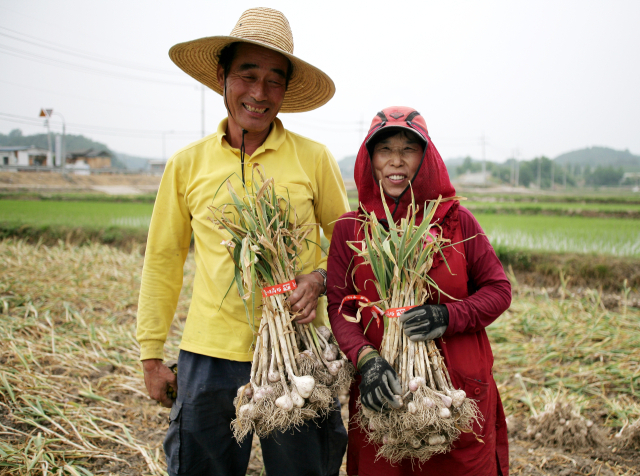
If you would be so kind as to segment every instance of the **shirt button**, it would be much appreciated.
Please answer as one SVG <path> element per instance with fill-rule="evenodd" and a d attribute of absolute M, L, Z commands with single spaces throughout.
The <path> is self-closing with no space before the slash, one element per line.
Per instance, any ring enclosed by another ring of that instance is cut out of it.
<path fill-rule="evenodd" d="M 475 388 L 474 393 L 476 394 L 474 395 L 479 395 L 481 391 L 480 388 Z"/>
<path fill-rule="evenodd" d="M 245 183 L 247 187 L 251 187 L 252 186 L 252 182 L 251 180 L 247 180 Z"/>

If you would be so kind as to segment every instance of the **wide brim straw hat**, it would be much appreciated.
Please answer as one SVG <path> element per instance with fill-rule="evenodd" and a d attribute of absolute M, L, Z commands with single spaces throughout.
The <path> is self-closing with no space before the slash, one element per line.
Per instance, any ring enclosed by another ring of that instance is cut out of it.
<path fill-rule="evenodd" d="M 293 72 L 279 112 L 303 112 L 315 109 L 327 103 L 335 94 L 335 85 L 328 75 L 319 69 L 293 55 L 293 37 L 289 23 L 285 16 L 277 10 L 262 7 L 247 10 L 243 13 L 229 36 L 217 36 L 202 38 L 174 45 L 169 52 L 170 57 L 176 65 L 195 79 L 222 95 L 223 89 L 218 82 L 217 75 L 218 57 L 223 48 L 231 43 L 240 42 L 261 46 L 277 52 L 288 58 L 293 66 Z"/>

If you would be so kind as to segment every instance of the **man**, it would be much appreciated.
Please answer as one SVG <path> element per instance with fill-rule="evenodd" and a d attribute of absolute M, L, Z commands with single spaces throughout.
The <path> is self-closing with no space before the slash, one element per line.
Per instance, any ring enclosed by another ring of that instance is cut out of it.
<path fill-rule="evenodd" d="M 209 37 L 175 45 L 170 51 L 170 58 L 184 71 L 222 95 L 228 114 L 214 133 L 178 151 L 167 163 L 155 204 L 147 244 L 139 301 L 137 339 L 140 343 L 146 385 L 151 397 L 171 409 L 169 429 L 164 444 L 170 475 L 245 475 L 251 450 L 251 437 L 239 444 L 233 439 L 229 424 L 236 414 L 232 402 L 238 388 L 249 380 L 254 324 L 247 316 L 241 297 L 229 288 L 234 276 L 234 265 L 221 241 L 228 238 L 211 224 L 209 206 L 219 207 L 231 201 L 223 184 L 228 178 L 236 191 L 253 190 L 253 166 L 260 166 L 268 177 L 273 177 L 281 194 L 289 196 L 299 223 L 319 223 L 329 240 L 333 229 L 332 222 L 349 209 L 346 194 L 336 162 L 325 146 L 285 130 L 277 117 L 278 112 L 301 112 L 320 107 L 334 95 L 335 88 L 329 76 L 293 55 L 293 39 L 287 19 L 278 11 L 260 7 L 244 12 L 230 36 Z M 346 433 L 337 407 L 328 418 L 312 422 L 297 430 L 273 435 L 261 441 L 266 472 L 270 475 L 337 475 L 346 445 Z M 297 319 L 301 323 L 327 319 L 323 305 L 318 308 L 318 298 L 326 292 L 326 260 L 317 246 L 300 250 L 305 272 L 295 278 L 298 286 L 289 298 L 292 310 L 299 313 Z M 194 233 L 196 270 L 192 300 L 181 342 L 177 377 L 162 363 L 164 342 L 170 327 L 182 284 L 183 266 Z M 167 396 L 168 387 L 177 388 L 177 399 L 173 403 Z M 308 239 L 320 244 L 320 230 L 317 226 Z M 253 314 L 261 316 L 258 301 Z"/>

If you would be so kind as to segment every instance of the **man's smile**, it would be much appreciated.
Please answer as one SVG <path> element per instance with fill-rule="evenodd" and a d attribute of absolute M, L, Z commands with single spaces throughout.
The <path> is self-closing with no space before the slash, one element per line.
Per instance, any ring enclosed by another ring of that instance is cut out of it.
<path fill-rule="evenodd" d="M 243 104 L 244 107 L 247 111 L 255 113 L 263 114 L 269 109 L 267 108 L 260 108 L 254 107 L 248 104 L 244 103 Z"/>

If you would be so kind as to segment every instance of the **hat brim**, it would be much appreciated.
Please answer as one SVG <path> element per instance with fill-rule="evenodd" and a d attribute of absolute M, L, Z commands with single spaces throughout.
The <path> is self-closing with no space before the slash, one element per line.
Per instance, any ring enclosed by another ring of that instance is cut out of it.
<path fill-rule="evenodd" d="M 327 103 L 335 93 L 335 85 L 329 76 L 319 69 L 289 53 L 267 44 L 242 38 L 229 36 L 214 36 L 194 40 L 174 45 L 169 51 L 169 56 L 175 64 L 192 77 L 221 95 L 223 92 L 217 78 L 218 56 L 224 47 L 235 42 L 249 43 L 275 51 L 287 57 L 293 65 L 293 72 L 281 107 L 279 112 L 285 113 L 302 112 L 313 110 Z"/>

